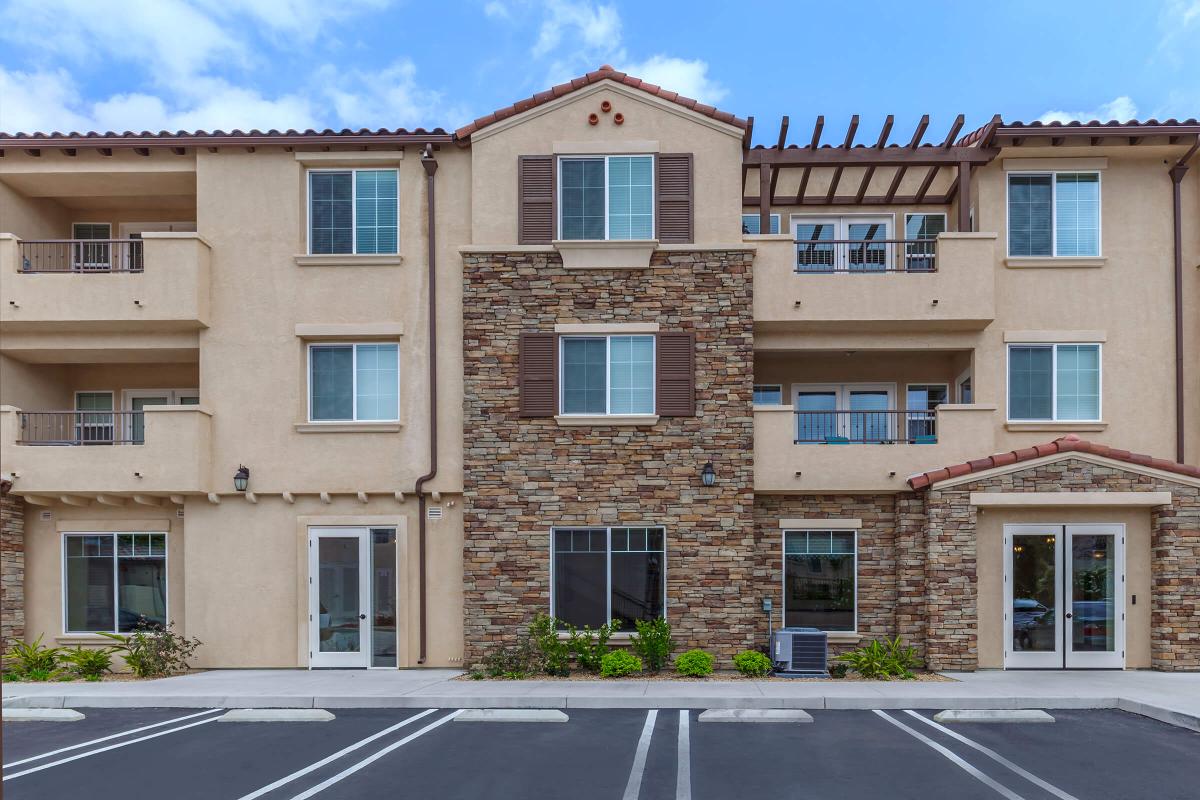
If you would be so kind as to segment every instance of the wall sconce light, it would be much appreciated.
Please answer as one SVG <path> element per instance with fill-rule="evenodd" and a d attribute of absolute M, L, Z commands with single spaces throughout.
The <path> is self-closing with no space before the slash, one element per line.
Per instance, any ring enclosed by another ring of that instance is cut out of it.
<path fill-rule="evenodd" d="M 245 492 L 248 487 L 248 483 L 250 475 L 250 471 L 245 465 L 239 465 L 234 477 L 234 486 L 236 491 L 241 492 Z"/>
<path fill-rule="evenodd" d="M 710 460 L 703 467 L 701 471 L 701 476 L 704 487 L 710 487 L 714 485 L 716 476 L 715 469 L 713 464 Z"/>

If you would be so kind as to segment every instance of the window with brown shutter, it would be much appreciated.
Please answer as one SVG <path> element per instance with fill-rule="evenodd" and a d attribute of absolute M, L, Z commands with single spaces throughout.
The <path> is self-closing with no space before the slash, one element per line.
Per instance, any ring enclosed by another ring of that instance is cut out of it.
<path fill-rule="evenodd" d="M 657 239 L 663 243 L 690 243 L 694 241 L 693 222 L 693 158 L 691 153 L 674 154 L 662 153 L 656 159 L 656 175 Z"/>
<path fill-rule="evenodd" d="M 555 161 L 553 156 L 539 156 L 518 156 L 518 244 L 550 244 L 554 237 L 555 195 Z"/>
<path fill-rule="evenodd" d="M 656 359 L 657 385 L 656 389 L 657 413 L 661 416 L 695 416 L 695 339 L 693 333 L 661 332 L 657 335 L 657 354 Z"/>
<path fill-rule="evenodd" d="M 519 417 L 553 417 L 557 412 L 557 336 L 553 333 L 532 332 L 521 334 L 519 338 L 518 369 Z"/>

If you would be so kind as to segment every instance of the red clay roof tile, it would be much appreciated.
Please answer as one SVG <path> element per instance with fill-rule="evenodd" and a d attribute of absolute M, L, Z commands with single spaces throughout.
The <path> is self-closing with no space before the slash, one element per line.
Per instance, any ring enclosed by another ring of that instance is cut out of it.
<path fill-rule="evenodd" d="M 922 490 L 942 481 L 997 467 L 1004 467 L 1049 455 L 1060 453 L 1081 452 L 1195 478 L 1200 478 L 1200 467 L 1175 462 L 1087 441 L 1072 433 L 1052 442 L 998 454 L 917 474 L 908 479 L 909 486 L 914 490 Z"/>
<path fill-rule="evenodd" d="M 455 137 L 461 141 L 467 140 L 472 134 L 498 121 L 531 109 L 548 101 L 602 80 L 612 80 L 654 95 L 714 119 L 743 129 L 747 127 L 747 122 L 733 115 L 683 96 L 614 69 L 607 64 L 598 69 L 520 101 L 514 104 L 479 118 L 455 131 Z"/>

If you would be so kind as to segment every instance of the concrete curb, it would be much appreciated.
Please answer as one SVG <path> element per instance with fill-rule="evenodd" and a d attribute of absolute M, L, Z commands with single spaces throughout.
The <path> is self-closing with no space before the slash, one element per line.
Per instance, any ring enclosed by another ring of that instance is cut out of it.
<path fill-rule="evenodd" d="M 271 708 L 259 709 L 244 708 L 231 710 L 215 719 L 220 723 L 238 722 L 263 723 L 294 722 L 326 722 L 334 720 L 335 716 L 327 710 L 321 709 L 297 708 Z"/>
<path fill-rule="evenodd" d="M 978 723 L 1001 724 L 1039 723 L 1052 723 L 1056 720 L 1043 710 L 1033 709 L 1015 709 L 1011 710 L 995 709 L 960 709 L 958 710 L 944 710 L 934 715 L 933 720 L 939 723 Z"/>
<path fill-rule="evenodd" d="M 73 722 L 85 719 L 85 715 L 72 709 L 50 708 L 35 708 L 31 709 L 6 707 L 2 716 L 3 722 Z"/>
<path fill-rule="evenodd" d="M 1200 716 L 1184 713 L 1142 702 L 1121 698 L 1115 707 L 1120 710 L 1148 717 L 1175 726 L 1200 732 Z"/>

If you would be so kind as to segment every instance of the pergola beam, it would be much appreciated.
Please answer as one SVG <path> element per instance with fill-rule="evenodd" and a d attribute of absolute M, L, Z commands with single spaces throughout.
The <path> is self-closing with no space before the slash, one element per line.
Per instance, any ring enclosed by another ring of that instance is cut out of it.
<path fill-rule="evenodd" d="M 928 114 L 924 114 L 919 121 L 914 133 L 907 146 L 910 150 L 918 147 L 928 127 L 930 119 Z M 894 175 L 886 196 L 886 202 L 891 203 L 907 171 L 907 166 L 901 165 L 897 169 Z"/>
<path fill-rule="evenodd" d="M 786 115 L 782 117 L 776 148 L 780 150 L 785 149 L 786 138 L 790 122 L 790 118 Z M 773 204 L 776 196 L 776 191 L 780 170 L 775 170 L 772 175 L 770 186 L 770 199 Z M 769 228 L 761 230 L 765 233 L 769 233 Z"/>
<path fill-rule="evenodd" d="M 952 198 L 948 195 L 927 193 L 925 197 L 919 198 L 913 195 L 895 196 L 891 198 L 882 195 L 876 196 L 866 196 L 857 204 L 864 205 L 916 205 L 920 204 L 927 205 L 946 204 Z M 789 200 L 788 205 L 813 206 L 840 205 L 853 205 L 857 202 L 854 195 L 836 195 L 830 203 L 825 195 L 805 198 L 802 203 L 796 203 Z M 759 205 L 759 199 L 757 195 L 748 195 L 743 198 L 744 207 L 756 209 Z"/>
<path fill-rule="evenodd" d="M 849 151 L 853 144 L 853 140 L 859 123 L 859 115 L 856 114 L 852 116 L 842 148 Z M 844 164 L 838 164 L 835 168 L 833 175 L 831 179 L 826 199 L 829 203 L 835 195 L 837 187 L 844 169 Z"/>
<path fill-rule="evenodd" d="M 944 150 L 949 149 L 953 144 L 959 132 L 962 128 L 965 122 L 965 115 L 959 114 L 955 119 L 941 147 Z"/>
<path fill-rule="evenodd" d="M 813 151 L 817 150 L 823 130 L 824 123 L 824 119 L 823 115 L 819 115 L 816 120 L 813 133 L 809 145 L 809 149 Z M 796 204 L 803 204 L 810 174 L 810 167 L 805 167 L 802 175 L 796 199 Z"/>
<path fill-rule="evenodd" d="M 947 148 L 926 145 L 918 148 L 891 146 L 885 148 L 861 147 L 850 149 L 831 147 L 814 150 L 807 148 L 792 148 L 781 151 L 771 149 L 757 148 L 747 152 L 744 157 L 751 166 L 766 163 L 776 167 L 826 167 L 847 166 L 937 166 L 953 165 L 965 161 L 978 165 L 989 163 L 998 153 L 998 148 L 985 148 L 954 146 Z"/>
<path fill-rule="evenodd" d="M 915 202 L 919 203 L 923 201 L 932 183 L 941 168 L 935 165 L 929 168 L 924 179 L 921 184 L 914 198 Z"/>
<path fill-rule="evenodd" d="M 856 195 L 856 203 L 861 202 L 873 176 L 876 169 L 876 165 L 870 165 L 865 172 Z M 880 135 L 875 145 L 877 149 L 885 147 L 894 122 L 894 116 L 889 114 L 886 118 Z"/>

